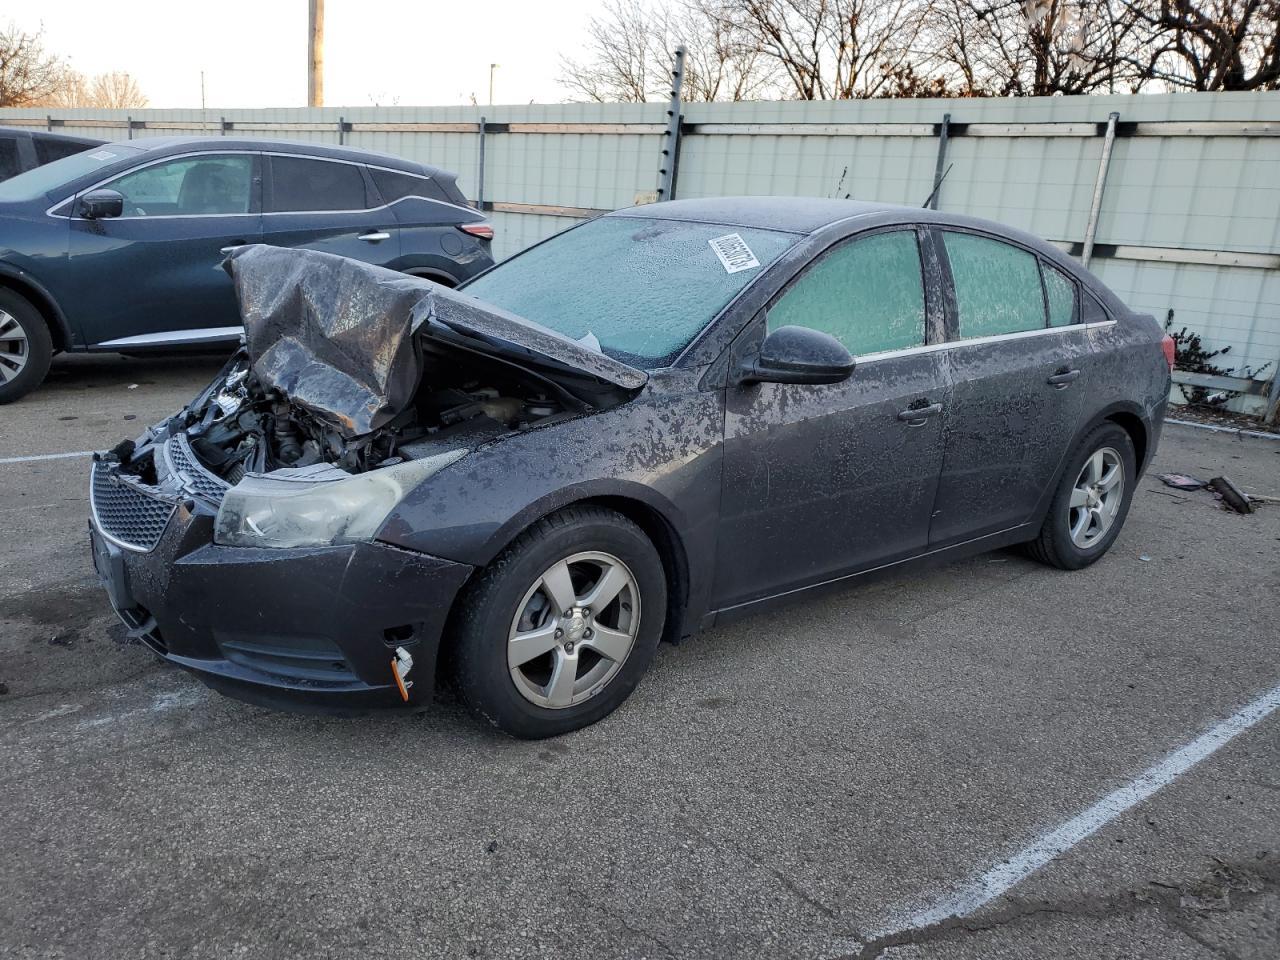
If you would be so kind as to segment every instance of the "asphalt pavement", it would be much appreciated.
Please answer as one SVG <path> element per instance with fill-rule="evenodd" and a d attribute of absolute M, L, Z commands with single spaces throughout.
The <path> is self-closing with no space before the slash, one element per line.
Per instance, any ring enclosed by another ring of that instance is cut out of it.
<path fill-rule="evenodd" d="M 175 409 L 214 375 L 217 361 L 59 358 L 48 386 L 0 414 L 0 795 L 0 958 L 706 958 L 1268 958 L 1280 957 L 1280 710 L 1280 619 L 1280 504 L 1246 517 L 1224 510 L 1209 493 L 1171 491 L 1153 473 L 1227 474 L 1248 492 L 1280 496 L 1280 442 L 1170 426 L 1117 544 L 1102 562 L 1074 574 L 1044 568 L 1011 550 L 806 601 L 661 649 L 646 680 L 620 711 L 592 728 L 545 743 L 515 742 L 479 725 L 446 693 L 429 713 L 342 720 L 275 713 L 223 699 L 125 639 L 93 577 L 86 532 L 86 456 L 33 459 L 108 447 Z M 939 904 L 963 903 L 966 913 L 939 918 Z"/>

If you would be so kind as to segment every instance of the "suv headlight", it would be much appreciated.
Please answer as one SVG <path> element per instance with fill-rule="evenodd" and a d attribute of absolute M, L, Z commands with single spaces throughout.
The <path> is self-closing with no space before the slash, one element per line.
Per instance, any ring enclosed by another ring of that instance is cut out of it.
<path fill-rule="evenodd" d="M 352 476 L 328 465 L 279 470 L 267 475 L 250 475 L 226 493 L 218 511 L 214 531 L 215 543 L 234 546 L 285 548 L 336 544 L 370 539 L 401 500 L 423 480 L 465 456 L 467 450 L 456 450 Z"/>

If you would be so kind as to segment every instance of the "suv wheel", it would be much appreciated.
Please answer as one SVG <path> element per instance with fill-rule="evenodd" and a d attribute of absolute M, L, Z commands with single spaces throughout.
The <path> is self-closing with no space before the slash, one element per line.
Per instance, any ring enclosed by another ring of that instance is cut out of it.
<path fill-rule="evenodd" d="M 1044 563 L 1064 569 L 1080 569 L 1093 563 L 1104 555 L 1117 537 L 1127 515 L 1138 478 L 1134 448 L 1128 433 L 1117 424 L 1106 422 L 1095 427 L 1077 446 L 1069 458 L 1039 535 L 1028 546 L 1030 555 Z"/>
<path fill-rule="evenodd" d="M 475 712 L 513 736 L 533 739 L 558 735 L 592 724 L 617 708 L 637 685 L 657 648 L 666 616 L 666 578 L 659 555 L 641 529 L 624 516 L 599 506 L 571 507 L 538 522 L 505 550 L 460 597 L 455 624 L 457 678 L 462 696 Z"/>
<path fill-rule="evenodd" d="M 27 394 L 43 381 L 49 369 L 53 351 L 50 334 L 43 318 L 31 303 L 19 295 L 9 290 L 0 289 L 0 403 L 11 402 Z"/>

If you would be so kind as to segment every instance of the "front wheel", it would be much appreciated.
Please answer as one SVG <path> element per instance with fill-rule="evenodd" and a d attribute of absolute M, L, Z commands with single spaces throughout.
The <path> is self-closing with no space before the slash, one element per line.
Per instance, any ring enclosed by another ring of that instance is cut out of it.
<path fill-rule="evenodd" d="M 476 713 L 513 736 L 532 739 L 554 736 L 592 724 L 617 708 L 637 685 L 658 646 L 666 616 L 666 577 L 657 550 L 638 526 L 620 514 L 594 505 L 571 507 L 538 522 L 506 549 L 461 595 L 454 621 L 457 677 L 462 697 Z"/>
<path fill-rule="evenodd" d="M 42 316 L 30 302 L 12 291 L 0 289 L 0 404 L 16 400 L 33 390 L 43 381 L 48 372 L 52 356 L 52 343 L 49 331 Z"/>
<path fill-rule="evenodd" d="M 1097 426 L 1081 440 L 1069 458 L 1039 535 L 1028 546 L 1029 553 L 1041 562 L 1064 569 L 1080 569 L 1093 563 L 1104 555 L 1117 537 L 1127 515 L 1138 478 L 1133 443 L 1127 432 L 1115 423 L 1106 422 Z"/>

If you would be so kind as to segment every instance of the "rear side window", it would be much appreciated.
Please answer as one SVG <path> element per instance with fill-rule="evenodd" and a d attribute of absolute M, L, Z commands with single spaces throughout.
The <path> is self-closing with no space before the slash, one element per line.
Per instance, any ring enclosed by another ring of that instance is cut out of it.
<path fill-rule="evenodd" d="M 944 242 L 951 269 L 959 315 L 959 337 L 964 338 L 985 337 L 1045 328 L 1045 308 L 1037 259 L 1034 255 L 1005 243 L 979 236 L 944 231 Z"/>
<path fill-rule="evenodd" d="M 769 331 L 789 324 L 826 332 L 842 342 L 856 356 L 921 346 L 924 342 L 925 307 L 920 257 L 915 231 L 903 230 L 852 240 L 834 248 L 803 274 L 768 311 L 767 324 Z"/>
<path fill-rule="evenodd" d="M 34 144 L 37 161 L 41 165 L 76 154 L 89 149 L 92 144 L 34 137 Z"/>
<path fill-rule="evenodd" d="M 1046 263 L 1042 263 L 1042 272 L 1048 309 L 1048 323 L 1053 327 L 1069 325 L 1076 322 L 1076 299 L 1075 284 L 1062 272 Z"/>
<path fill-rule="evenodd" d="M 384 169 L 370 168 L 370 173 L 384 203 L 389 204 L 409 196 L 415 196 L 427 199 L 447 200 L 442 191 L 428 178 Z"/>
<path fill-rule="evenodd" d="M 0 179 L 6 179 L 17 175 L 21 170 L 17 142 L 15 138 L 9 137 L 0 137 Z"/>
<path fill-rule="evenodd" d="M 358 165 L 295 157 L 271 156 L 273 198 L 269 210 L 275 212 L 364 210 L 368 208 L 364 178 Z"/>
<path fill-rule="evenodd" d="M 1086 290 L 1083 294 L 1082 301 L 1082 323 L 1094 323 L 1105 322 L 1111 319 L 1106 309 L 1094 295 Z"/>

